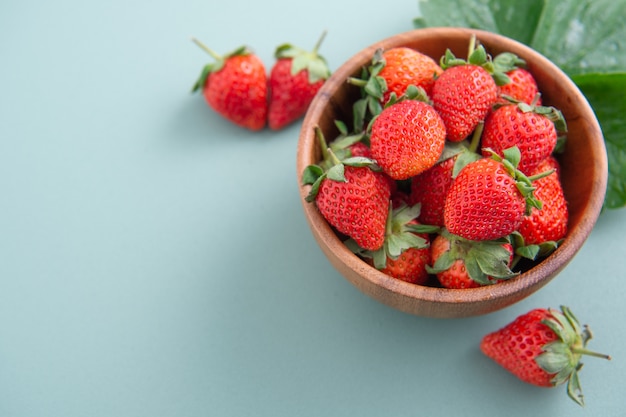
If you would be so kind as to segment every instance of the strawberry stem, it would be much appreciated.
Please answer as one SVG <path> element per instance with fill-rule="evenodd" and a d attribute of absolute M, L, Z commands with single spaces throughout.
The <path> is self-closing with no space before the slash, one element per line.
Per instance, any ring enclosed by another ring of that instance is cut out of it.
<path fill-rule="evenodd" d="M 473 35 L 471 36 L 468 48 L 468 53 L 467 58 L 468 56 L 468 62 L 470 57 L 474 51 L 476 47 L 476 38 L 475 34 L 471 34 Z"/>
<path fill-rule="evenodd" d="M 358 87 L 365 87 L 367 83 L 367 80 L 362 79 L 354 77 L 348 77 L 347 79 L 347 83 Z"/>
<path fill-rule="evenodd" d="M 611 356 L 586 349 L 587 348 L 580 348 L 572 347 L 571 350 L 572 353 L 584 355 L 601 358 L 604 359 L 611 360 Z"/>
<path fill-rule="evenodd" d="M 325 160 L 324 161 L 329 159 L 329 151 L 328 153 L 329 148 L 323 133 L 319 127 L 319 126 L 314 127 L 315 135 L 319 143 L 321 152 L 322 154 L 322 160 Z"/>
<path fill-rule="evenodd" d="M 484 127 L 484 121 L 481 121 L 477 126 L 474 132 L 469 146 L 469 150 L 472 152 L 476 152 L 480 142 L 480 138 L 481 138 Z"/>
<path fill-rule="evenodd" d="M 324 30 L 321 35 L 314 47 L 312 51 L 313 54 L 316 55 L 328 31 Z"/>
<path fill-rule="evenodd" d="M 551 170 L 547 170 L 538 174 L 533 175 L 528 177 L 528 179 L 531 183 L 537 180 L 545 177 L 552 174 L 554 171 L 555 173 L 555 169 L 549 169 Z"/>
<path fill-rule="evenodd" d="M 533 99 L 530 104 L 533 108 L 534 107 L 536 106 L 538 102 L 541 97 L 541 93 L 538 92 L 533 98 Z"/>
<path fill-rule="evenodd" d="M 192 36 L 192 41 L 216 60 L 218 61 L 222 59 L 222 57 L 203 43 L 196 38 Z"/>
<path fill-rule="evenodd" d="M 341 164 L 341 162 L 340 160 L 335 154 L 329 146 L 327 149 L 327 153 L 331 162 L 332 166 L 336 165 Z"/>

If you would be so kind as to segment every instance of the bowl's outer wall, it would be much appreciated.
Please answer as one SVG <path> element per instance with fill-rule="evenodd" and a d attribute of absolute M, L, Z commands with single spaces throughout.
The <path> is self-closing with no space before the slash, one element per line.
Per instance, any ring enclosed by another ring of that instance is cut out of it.
<path fill-rule="evenodd" d="M 541 90 L 544 105 L 552 105 L 561 110 L 568 124 L 568 134 L 565 154 L 560 155 L 562 182 L 569 209 L 568 235 L 560 247 L 551 255 L 536 266 L 513 279 L 492 286 L 461 290 L 452 290 L 414 285 L 389 277 L 366 264 L 348 250 L 313 205 L 303 200 L 309 190 L 309 186 L 300 186 L 301 199 L 307 220 L 316 240 L 331 263 L 343 276 L 360 290 L 383 303 L 405 312 L 423 316 L 447 318 L 486 314 L 506 307 L 528 296 L 545 285 L 563 269 L 582 246 L 594 226 L 602 207 L 607 184 L 608 166 L 605 146 L 600 127 L 594 113 L 584 96 L 572 81 L 555 65 L 537 52 L 516 41 L 492 33 L 462 28 L 429 28 L 405 32 L 377 43 L 359 52 L 335 71 L 316 96 L 304 119 L 298 145 L 297 162 L 298 182 L 305 167 L 318 161 L 320 153 L 312 130 L 318 125 L 328 139 L 332 139 L 336 133 L 335 120 L 350 121 L 352 104 L 358 97 L 358 88 L 346 83 L 347 77 L 359 75 L 362 67 L 370 64 L 374 51 L 399 46 L 411 47 L 438 60 L 448 47 L 458 57 L 466 56 L 470 37 L 473 33 L 493 57 L 502 52 L 512 52 L 526 60 L 528 69 L 533 73 Z"/>

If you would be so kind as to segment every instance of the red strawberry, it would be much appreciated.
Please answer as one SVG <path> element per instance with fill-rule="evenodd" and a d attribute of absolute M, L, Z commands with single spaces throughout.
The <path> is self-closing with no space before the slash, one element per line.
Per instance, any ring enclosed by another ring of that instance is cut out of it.
<path fill-rule="evenodd" d="M 506 158 L 502 159 L 495 155 L 491 158 L 484 158 L 467 164 L 459 173 L 454 180 L 448 192 L 444 209 L 444 226 L 453 234 L 472 240 L 492 240 L 505 237 L 517 230 L 530 207 L 534 206 L 541 207 L 541 203 L 536 200 L 532 194 L 533 189 L 530 179 L 516 169 L 519 158 L 519 151 L 516 147 L 505 151 Z"/>
<path fill-rule="evenodd" d="M 192 92 L 202 91 L 208 105 L 219 114 L 237 125 L 256 131 L 261 129 L 266 125 L 267 111 L 267 78 L 265 68 L 260 58 L 245 47 L 241 47 L 230 53 L 220 56 L 194 38 L 193 41 L 212 56 L 217 61 L 204 67 L 200 76 L 193 87 Z"/>
<path fill-rule="evenodd" d="M 539 93 L 539 89 L 536 81 L 532 74 L 527 70 L 523 68 L 517 68 L 505 73 L 511 81 L 505 85 L 498 86 L 498 102 L 503 103 L 509 103 L 503 96 L 507 96 L 524 103 L 531 104 L 534 100 L 536 105 L 541 105 L 541 99 L 537 98 Z"/>
<path fill-rule="evenodd" d="M 322 216 L 339 232 L 351 238 L 361 247 L 368 250 L 376 250 L 382 247 L 385 237 L 385 226 L 389 209 L 390 190 L 388 180 L 382 172 L 376 172 L 371 168 L 376 168 L 372 160 L 361 157 L 351 157 L 340 162 L 336 160 L 334 165 L 325 172 L 317 165 L 308 166 L 303 175 L 303 183 L 313 185 L 306 201 L 315 203 Z"/>
<path fill-rule="evenodd" d="M 390 187 L 391 189 L 391 200 L 393 208 L 398 208 L 404 205 L 410 205 L 409 198 L 409 194 L 402 189 L 398 187 L 398 182 L 392 180 Z"/>
<path fill-rule="evenodd" d="M 513 247 L 509 242 L 495 241 L 471 241 L 451 234 L 443 230 L 433 241 L 431 245 L 431 253 L 433 266 L 427 268 L 428 272 L 436 275 L 438 280 L 443 287 L 455 289 L 472 288 L 492 284 L 504 279 L 508 279 L 518 274 L 511 271 L 510 267 L 513 260 Z"/>
<path fill-rule="evenodd" d="M 402 180 L 417 175 L 435 165 L 444 148 L 445 142 L 445 128 L 443 122 L 433 107 L 424 102 L 416 100 L 403 100 L 387 107 L 377 116 L 371 127 L 370 146 L 373 157 L 384 171 L 392 178 L 396 180 Z"/>
<path fill-rule="evenodd" d="M 412 178 L 410 186 L 411 190 L 409 198 L 410 205 L 420 203 L 421 207 L 420 215 L 418 219 L 422 223 L 439 226 L 444 226 L 444 208 L 446 196 L 449 188 L 453 180 L 452 174 L 455 161 L 454 157 L 443 160 L 424 172 Z"/>
<path fill-rule="evenodd" d="M 413 85 L 417 87 L 422 87 L 427 94 L 430 95 L 435 77 L 439 75 L 443 70 L 432 58 L 416 50 L 406 47 L 396 47 L 382 52 L 382 59 L 385 64 L 377 75 L 385 80 L 387 88 L 383 93 L 382 104 L 387 103 L 392 93 L 399 97 L 405 93 L 409 85 Z"/>
<path fill-rule="evenodd" d="M 411 179 L 409 201 L 412 205 L 420 203 L 421 207 L 419 221 L 428 225 L 444 226 L 444 209 L 446 196 L 454 178 L 463 167 L 469 163 L 481 158 L 476 152 L 480 139 L 480 134 L 475 134 L 468 148 L 463 142 L 459 143 L 447 142 L 438 163 L 429 169 Z"/>
<path fill-rule="evenodd" d="M 540 105 L 539 91 L 537 83 L 533 75 L 525 68 L 526 61 L 511 53 L 507 52 L 499 53 L 493 60 L 494 71 L 499 74 L 504 74 L 501 81 L 498 84 L 498 103 L 505 104 L 510 104 L 509 98 L 530 104 L 534 101 L 536 105 Z"/>
<path fill-rule="evenodd" d="M 306 51 L 288 44 L 280 45 L 275 52 L 276 62 L 271 70 L 269 80 L 269 103 L 268 124 L 271 129 L 278 130 L 295 121 L 304 115 L 313 98 L 331 73 L 325 59 L 317 52 L 324 37 L 324 33 L 312 51 Z"/>
<path fill-rule="evenodd" d="M 430 57 L 416 50 L 405 47 L 396 47 L 385 51 L 381 49 L 376 50 L 372 59 L 371 65 L 363 68 L 361 77 L 348 77 L 348 82 L 361 88 L 362 98 L 354 103 L 353 110 L 355 130 L 364 130 L 370 120 L 381 112 L 383 107 L 404 98 L 416 98 L 419 93 L 427 98 L 431 91 L 436 76 L 442 72 L 441 67 Z"/>
<path fill-rule="evenodd" d="M 554 387 L 567 382 L 568 395 L 578 404 L 583 405 L 583 397 L 579 381 L 578 372 L 582 366 L 581 360 L 582 354 L 609 359 L 609 356 L 589 351 L 586 346 L 592 335 L 587 326 L 582 328 L 568 307 L 562 306 L 560 311 L 552 309 L 535 309 L 518 317 L 513 322 L 498 330 L 483 337 L 480 346 L 482 352 L 523 381 L 541 387 Z"/>
<path fill-rule="evenodd" d="M 539 107 L 523 103 L 503 105 L 492 112 L 486 119 L 482 134 L 482 147 L 489 149 L 503 156 L 503 150 L 517 145 L 521 153 L 519 168 L 522 172 L 528 175 L 544 160 L 553 152 L 557 143 L 557 126 L 560 131 L 566 131 L 564 118 L 558 110 L 552 107 Z M 483 155 L 489 155 L 491 151 L 483 150 Z"/>
<path fill-rule="evenodd" d="M 381 248 L 375 251 L 366 250 L 350 241 L 346 243 L 351 250 L 363 258 L 371 265 L 390 276 L 406 282 L 423 285 L 428 279 L 427 265 L 430 261 L 430 239 L 428 233 L 438 231 L 438 228 L 419 224 L 415 219 L 419 215 L 420 205 L 410 207 L 405 204 L 399 204 L 399 206 L 390 210 L 386 225 L 385 242 Z"/>
<path fill-rule="evenodd" d="M 536 168 L 534 174 L 538 174 L 552 169 L 555 170 L 552 174 L 534 181 L 533 184 L 536 188 L 534 192 L 535 198 L 543 203 L 542 209 L 532 208 L 530 214 L 524 217 L 518 231 L 522 236 L 526 245 L 537 244 L 541 244 L 547 242 L 557 242 L 565 237 L 567 231 L 568 217 L 568 208 L 558 174 L 559 168 L 558 163 L 554 157 L 550 156 Z"/>
<path fill-rule="evenodd" d="M 444 70 L 436 79 L 432 89 L 431 99 L 434 107 L 441 116 L 446 127 L 447 139 L 454 142 L 462 141 L 472 133 L 479 123 L 483 121 L 497 99 L 497 84 L 492 75 L 482 66 L 488 64 L 488 58 L 482 45 L 474 48 L 475 39 L 473 37 L 470 46 L 470 53 L 467 62 L 456 58 L 449 49 L 441 60 L 441 65 Z"/>
<path fill-rule="evenodd" d="M 368 158 L 372 158 L 370 149 L 365 143 L 361 142 L 357 142 L 353 144 L 348 147 L 351 156 L 359 156 Z"/>
<path fill-rule="evenodd" d="M 427 234 L 418 234 L 426 240 L 426 247 L 422 248 L 410 248 L 402 252 L 396 259 L 388 258 L 386 266 L 380 271 L 390 276 L 406 282 L 421 285 L 425 285 L 429 277 L 426 267 L 431 261 L 430 250 L 427 246 L 429 241 Z"/>

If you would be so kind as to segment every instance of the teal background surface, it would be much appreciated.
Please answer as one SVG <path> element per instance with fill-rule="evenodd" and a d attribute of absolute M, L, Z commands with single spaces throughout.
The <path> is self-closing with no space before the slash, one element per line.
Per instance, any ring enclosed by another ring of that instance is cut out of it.
<path fill-rule="evenodd" d="M 194 35 L 220 53 L 247 43 L 270 67 L 275 46 L 285 42 L 311 48 L 323 30 L 329 31 L 321 49 L 333 70 L 359 50 L 383 38 L 411 29 L 418 2 L 394 0 L 368 5 L 356 1 L 301 3 L 284 0 L 215 2 L 186 0 L 34 1 L 5 0 L 0 7 L 0 417 L 391 416 L 622 416 L 625 408 L 626 289 L 624 269 L 626 210 L 604 212 L 580 253 L 560 275 L 539 292 L 504 310 L 478 317 L 445 320 L 411 316 L 386 307 L 357 291 L 329 265 L 308 231 L 299 199 L 294 160 L 300 122 L 280 131 L 248 132 L 221 119 L 190 91 L 203 65 L 212 60 L 189 40 Z M 529 309 L 567 304 L 596 334 L 589 348 L 612 354 L 612 362 L 589 358 L 580 376 L 587 404 L 584 410 L 567 398 L 564 388 L 543 389 L 523 384 L 482 355 L 477 347 L 481 337 Z"/>

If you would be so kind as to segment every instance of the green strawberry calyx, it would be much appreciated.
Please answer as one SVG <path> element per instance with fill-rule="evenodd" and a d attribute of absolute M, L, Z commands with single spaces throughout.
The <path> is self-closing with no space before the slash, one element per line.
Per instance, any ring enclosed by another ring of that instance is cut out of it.
<path fill-rule="evenodd" d="M 234 50 L 224 55 L 220 55 L 218 54 L 196 38 L 192 38 L 192 41 L 203 50 L 209 54 L 216 62 L 206 64 L 203 68 L 200 75 L 192 88 L 192 92 L 200 91 L 204 88 L 207 79 L 210 74 L 221 70 L 224 66 L 228 58 L 235 56 L 248 55 L 253 52 L 246 46 L 241 46 Z"/>
<path fill-rule="evenodd" d="M 359 142 L 366 143 L 366 137 L 364 132 L 358 133 L 350 133 L 345 123 L 335 119 L 335 126 L 339 133 L 329 144 L 319 126 L 314 127 L 315 136 L 318 142 L 321 159 L 316 165 L 320 167 L 322 171 L 327 171 L 333 166 L 337 164 L 337 160 L 341 161 L 353 156 L 351 150 L 351 146 Z"/>
<path fill-rule="evenodd" d="M 386 65 L 386 61 L 383 56 L 384 50 L 380 48 L 375 51 L 369 66 L 363 67 L 359 77 L 350 77 L 346 80 L 350 84 L 359 87 L 361 91 L 361 98 L 355 101 L 353 105 L 353 121 L 356 132 L 358 131 L 369 128 L 374 118 L 381 113 L 384 108 L 403 100 L 408 99 L 419 100 L 432 104 L 427 94 L 423 88 L 412 85 L 407 86 L 406 90 L 401 96 L 397 96 L 395 92 L 391 93 L 388 100 L 384 102 L 384 95 L 388 90 L 387 82 L 379 74 Z"/>
<path fill-rule="evenodd" d="M 526 62 L 525 60 L 510 52 L 503 52 L 494 57 L 492 61 L 496 71 L 500 72 L 505 73 L 512 71 L 518 68 L 526 68 Z"/>
<path fill-rule="evenodd" d="M 345 123 L 335 119 L 335 125 L 339 132 L 339 135 L 335 137 L 333 141 L 328 144 L 325 139 L 323 134 L 320 128 L 316 126 L 315 131 L 316 136 L 320 145 L 320 149 L 322 157 L 319 164 L 324 170 L 328 170 L 336 163 L 336 159 L 343 160 L 352 156 L 351 146 L 357 143 L 361 142 L 365 143 L 367 139 L 364 132 L 352 133 L 349 132 Z M 332 151 L 332 156 L 330 151 Z"/>
<path fill-rule="evenodd" d="M 524 113 L 533 113 L 544 116 L 548 119 L 553 122 L 558 133 L 562 134 L 566 134 L 568 130 L 566 121 L 561 111 L 555 107 L 551 106 L 536 105 L 541 96 L 538 92 L 531 103 L 526 103 L 507 95 L 501 95 L 508 103 L 498 103 L 494 105 L 494 109 L 511 104 L 517 105 L 520 111 Z"/>
<path fill-rule="evenodd" d="M 611 356 L 586 349 L 587 342 L 592 338 L 592 334 L 588 326 L 580 326 L 579 322 L 569 308 L 565 306 L 561 306 L 559 311 L 555 309 L 548 309 L 550 316 L 541 321 L 557 335 L 558 339 L 543 346 L 543 353 L 535 358 L 536 363 L 548 374 L 554 374 L 551 381 L 554 386 L 560 385 L 567 382 L 567 392 L 570 398 L 580 405 L 585 405 L 580 384 L 578 373 L 582 366 L 581 359 L 584 355 L 610 360 Z"/>
<path fill-rule="evenodd" d="M 305 50 L 287 43 L 280 45 L 276 48 L 274 55 L 276 59 L 292 59 L 291 70 L 291 75 L 294 76 L 304 70 L 308 71 L 308 80 L 309 84 L 313 84 L 321 80 L 325 80 L 330 77 L 331 73 L 326 60 L 318 51 L 326 35 L 326 31 L 324 31 L 311 51 Z"/>
<path fill-rule="evenodd" d="M 377 105 L 382 108 L 381 102 L 384 94 L 388 89 L 386 81 L 383 77 L 379 76 L 379 74 L 385 66 L 386 62 L 383 55 L 384 51 L 381 47 L 375 51 L 369 66 L 363 67 L 361 72 L 360 77 L 348 77 L 347 82 L 353 85 L 360 87 L 367 98 L 379 104 Z"/>
<path fill-rule="evenodd" d="M 484 121 L 480 121 L 476 127 L 472 136 L 471 140 L 465 140 L 457 142 L 446 141 L 444 149 L 437 162 L 437 163 L 441 163 L 450 158 L 455 158 L 452 173 L 452 178 L 456 178 L 458 174 L 465 166 L 482 158 L 482 155 L 477 152 L 484 126 Z"/>
<path fill-rule="evenodd" d="M 553 169 L 531 176 L 527 176 L 517 168 L 521 158 L 521 152 L 517 146 L 512 147 L 504 150 L 502 157 L 490 148 L 482 149 L 492 154 L 491 158 L 501 163 L 509 175 L 514 179 L 517 189 L 524 198 L 526 202 L 526 209 L 525 214 L 530 215 L 532 208 L 542 209 L 543 203 L 534 196 L 534 192 L 535 188 L 532 183 L 536 180 L 549 175 L 555 170 Z"/>
<path fill-rule="evenodd" d="M 466 270 L 470 278 L 480 285 L 490 285 L 502 280 L 510 279 L 520 274 L 511 270 L 509 266 L 512 254 L 505 246 L 510 241 L 506 238 L 502 239 L 482 241 L 475 241 L 469 240 L 451 233 L 446 230 L 442 230 L 440 234 L 450 242 L 450 248 L 439 257 L 432 266 L 427 266 L 427 271 L 431 274 L 435 274 L 446 271 L 458 260 L 463 261 Z"/>
<path fill-rule="evenodd" d="M 322 160 L 317 164 L 308 165 L 304 170 L 302 177 L 302 185 L 311 185 L 310 193 L 304 199 L 308 202 L 313 202 L 318 194 L 321 183 L 326 179 L 342 182 L 346 182 L 345 171 L 345 166 L 358 167 L 366 167 L 380 173 L 381 169 L 374 160 L 365 157 L 357 156 L 351 156 L 350 152 L 345 152 L 340 148 L 342 158 L 338 157 L 330 146 L 329 147 L 320 128 L 316 126 L 315 131 L 322 153 Z M 346 137 L 346 142 L 357 141 L 361 138 L 357 136 Z"/>
<path fill-rule="evenodd" d="M 428 241 L 417 234 L 425 234 L 436 233 L 441 229 L 436 226 L 425 225 L 417 223 L 415 219 L 419 216 L 421 207 L 419 203 L 413 206 L 402 204 L 398 207 L 393 209 L 391 201 L 389 209 L 386 225 L 384 245 L 379 249 L 375 251 L 362 249 L 354 240 L 350 239 L 344 243 L 354 253 L 362 257 L 373 259 L 374 267 L 381 270 L 386 267 L 387 259 L 397 260 L 404 251 L 413 248 L 421 249 L 429 246 Z"/>
<path fill-rule="evenodd" d="M 445 69 L 456 66 L 471 65 L 479 66 L 485 69 L 491 75 L 498 86 L 502 86 L 511 82 L 510 77 L 505 73 L 524 63 L 522 59 L 513 54 L 508 52 L 501 56 L 497 62 L 489 55 L 483 45 L 479 43 L 474 33 L 471 35 L 468 47 L 467 59 L 457 58 L 452 51 L 448 48 L 440 59 L 440 68 Z"/>
<path fill-rule="evenodd" d="M 513 268 L 523 258 L 533 261 L 537 260 L 539 258 L 544 258 L 548 256 L 560 246 L 564 239 L 561 239 L 557 241 L 545 241 L 538 244 L 531 244 L 527 245 L 524 240 L 524 237 L 518 231 L 514 231 L 509 237 L 514 248 L 515 253 L 515 257 L 512 264 Z"/>
<path fill-rule="evenodd" d="M 359 87 L 362 97 L 353 103 L 353 125 L 355 131 L 360 131 L 366 129 L 367 123 L 371 121 L 373 117 L 381 113 L 383 109 L 383 104 L 384 94 L 388 89 L 386 81 L 383 77 L 379 76 L 380 71 L 385 67 L 386 62 L 383 56 L 383 49 L 380 48 L 375 51 L 369 66 L 363 67 L 361 72 L 360 77 L 349 77 L 346 81 L 350 84 Z"/>

